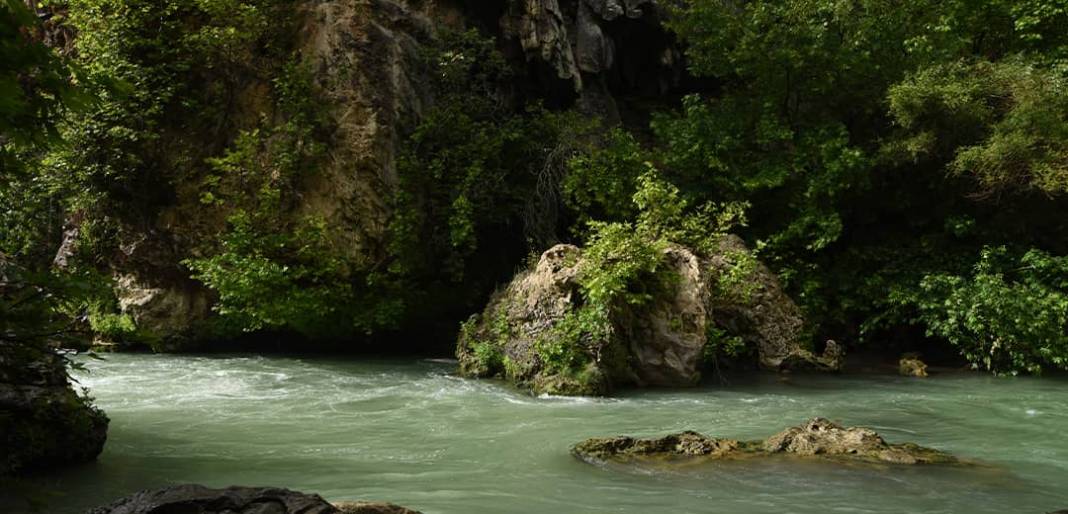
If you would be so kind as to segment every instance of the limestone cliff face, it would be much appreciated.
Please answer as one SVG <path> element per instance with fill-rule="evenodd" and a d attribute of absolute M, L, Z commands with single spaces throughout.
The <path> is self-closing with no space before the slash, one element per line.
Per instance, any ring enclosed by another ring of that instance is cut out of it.
<path fill-rule="evenodd" d="M 302 18 L 296 47 L 309 66 L 333 128 L 325 163 L 299 185 L 299 202 L 291 214 L 296 219 L 311 215 L 326 222 L 342 257 L 354 266 L 374 264 L 385 258 L 386 232 L 391 215 L 390 200 L 396 189 L 396 152 L 403 135 L 414 126 L 431 100 L 421 50 L 434 36 L 434 25 L 426 15 L 410 8 L 401 0 L 328 0 L 303 3 L 293 14 Z M 200 186 L 195 182 L 175 184 L 176 201 L 139 227 L 127 227 L 118 248 L 106 259 L 114 280 L 119 309 L 134 320 L 139 331 L 159 349 L 167 350 L 188 347 L 204 336 L 199 329 L 212 315 L 213 293 L 190 277 L 181 260 L 200 257 L 210 250 L 211 238 L 225 227 L 225 213 L 208 211 L 199 204 Z M 237 128 L 249 128 L 262 116 L 270 116 L 270 77 L 249 76 L 234 105 L 232 118 L 239 121 Z M 55 263 L 65 266 L 78 236 L 77 224 L 72 222 Z M 196 141 L 202 134 L 182 134 Z"/>
<path fill-rule="evenodd" d="M 329 104 L 336 127 L 328 164 L 306 184 L 302 214 L 314 214 L 327 220 L 330 225 L 341 229 L 343 247 L 354 261 L 378 260 L 383 257 L 390 212 L 389 200 L 396 189 L 396 151 L 406 129 L 411 128 L 431 101 L 429 85 L 420 52 L 433 39 L 434 26 L 426 15 L 392 0 L 335 0 L 306 4 L 301 46 L 303 55 L 311 62 L 316 83 Z"/>

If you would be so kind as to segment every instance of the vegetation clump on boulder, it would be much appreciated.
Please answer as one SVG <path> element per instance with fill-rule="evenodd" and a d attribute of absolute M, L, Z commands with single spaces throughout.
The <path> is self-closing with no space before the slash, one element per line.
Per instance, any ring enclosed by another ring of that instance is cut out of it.
<path fill-rule="evenodd" d="M 785 367 L 835 369 L 841 365 L 840 350 L 834 344 L 819 358 L 802 346 L 802 313 L 781 288 L 774 274 L 760 264 L 739 238 L 725 231 L 743 220 L 740 206 L 724 205 L 691 209 L 674 188 L 650 170 L 641 176 L 633 199 L 639 213 L 637 223 L 592 223 L 586 248 L 563 244 L 552 247 L 492 299 L 483 313 L 470 319 L 461 329 L 457 351 L 462 375 L 477 377 L 501 376 L 541 394 L 601 395 L 620 385 L 659 386 L 695 385 L 704 361 L 752 356 L 765 368 L 780 369 Z"/>

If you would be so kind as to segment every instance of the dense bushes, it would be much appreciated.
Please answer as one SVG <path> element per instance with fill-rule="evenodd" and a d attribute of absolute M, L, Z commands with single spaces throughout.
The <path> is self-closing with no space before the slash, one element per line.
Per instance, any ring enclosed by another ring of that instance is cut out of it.
<path fill-rule="evenodd" d="M 1009 245 L 1032 257 L 1066 254 L 1063 192 L 1068 173 L 1064 31 L 1052 28 L 1068 20 L 1065 8 L 1059 2 L 915 2 L 804 0 L 785 2 L 749 1 L 737 5 L 710 0 L 692 0 L 681 7 L 670 25 L 689 46 L 690 71 L 719 81 L 718 94 L 686 97 L 680 110 L 654 119 L 665 173 L 691 198 L 750 202 L 748 234 L 806 308 L 816 333 L 841 340 L 851 335 L 884 346 L 886 335 L 917 322 L 931 336 L 955 343 L 972 364 L 997 371 L 1036 370 L 1041 366 L 1063 367 L 1064 349 L 1053 335 L 1068 332 L 1060 283 L 998 277 L 985 257 L 973 265 L 982 248 Z M 1036 320 L 1015 314 L 1029 307 L 1036 310 Z"/>
<path fill-rule="evenodd" d="M 1005 247 L 984 249 L 972 273 L 964 276 L 945 274 L 928 275 L 921 283 L 921 294 L 909 301 L 919 308 L 919 321 L 925 324 L 929 335 L 945 338 L 959 349 L 964 357 L 982 369 L 1015 373 L 1019 371 L 1039 372 L 1044 368 L 1068 368 L 1068 269 L 1068 258 L 1051 256 L 1038 250 L 1029 250 L 1017 259 L 1012 258 Z"/>

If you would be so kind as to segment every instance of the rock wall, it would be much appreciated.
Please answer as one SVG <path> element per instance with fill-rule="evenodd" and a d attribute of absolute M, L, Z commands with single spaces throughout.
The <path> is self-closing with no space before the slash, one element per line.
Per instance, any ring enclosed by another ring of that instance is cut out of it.
<path fill-rule="evenodd" d="M 316 84 L 330 106 L 336 126 L 328 164 L 307 183 L 300 214 L 313 214 L 321 217 L 343 234 L 340 245 L 354 262 L 378 261 L 385 257 L 386 232 L 391 214 L 390 200 L 397 187 L 396 162 L 397 149 L 406 130 L 413 127 L 432 100 L 421 51 L 433 38 L 434 26 L 426 15 L 394 0 L 333 0 L 305 4 L 301 46 L 302 54 L 311 62 Z"/>
<path fill-rule="evenodd" d="M 310 63 L 315 86 L 324 100 L 333 131 L 329 136 L 326 164 L 299 184 L 298 204 L 291 214 L 295 219 L 313 216 L 325 220 L 341 257 L 353 267 L 372 266 L 386 259 L 387 227 L 392 214 L 390 202 L 396 188 L 396 150 L 404 134 L 413 127 L 431 100 L 422 49 L 434 36 L 434 27 L 428 16 L 396 0 L 331 0 L 300 3 L 293 13 L 301 19 L 296 50 Z M 117 247 L 102 259 L 114 282 L 120 312 L 130 316 L 137 324 L 139 342 L 150 341 L 155 349 L 166 350 L 196 348 L 206 336 L 203 323 L 212 317 L 213 293 L 191 277 L 181 261 L 211 253 L 215 235 L 225 228 L 225 213 L 202 207 L 200 182 L 192 180 L 174 185 L 174 201 L 155 214 L 139 214 L 137 226 L 123 226 Z M 248 76 L 232 107 L 235 129 L 248 128 L 263 116 L 271 117 L 270 77 Z M 82 215 L 73 213 L 54 263 L 64 268 L 76 252 Z M 180 134 L 193 142 L 205 138 L 204 134 Z"/>
<path fill-rule="evenodd" d="M 509 0 L 499 24 L 503 39 L 517 45 L 527 61 L 534 64 L 547 79 L 568 82 L 581 110 L 613 124 L 620 122 L 620 114 L 612 89 L 664 93 L 678 83 L 683 72 L 682 55 L 674 40 L 661 25 L 662 9 L 655 0 Z"/>

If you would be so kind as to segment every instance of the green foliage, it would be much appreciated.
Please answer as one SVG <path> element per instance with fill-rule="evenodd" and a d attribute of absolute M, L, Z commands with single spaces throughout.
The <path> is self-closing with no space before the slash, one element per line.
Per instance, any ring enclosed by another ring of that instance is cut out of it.
<path fill-rule="evenodd" d="M 54 52 L 35 39 L 40 26 L 35 14 L 20 0 L 4 0 L 0 5 L 0 157 L 5 158 L 0 163 L 6 167 L 11 165 L 9 152 L 21 147 L 36 146 L 53 141 L 57 135 L 54 124 L 60 114 L 83 98 L 79 91 L 71 85 L 72 71 Z"/>
<path fill-rule="evenodd" d="M 596 359 L 611 336 L 611 326 L 607 311 L 594 302 L 574 310 L 570 311 L 561 319 L 555 322 L 552 329 L 541 335 L 534 343 L 534 348 L 543 367 L 543 372 L 570 376 L 576 379 L 585 378 L 581 375 L 591 361 Z"/>
<path fill-rule="evenodd" d="M 703 361 L 707 364 L 718 368 L 724 362 L 738 359 L 751 352 L 752 348 L 748 347 L 740 336 L 730 334 L 714 324 L 709 323 L 706 327 L 706 344 L 703 350 Z"/>
<path fill-rule="evenodd" d="M 315 338 L 343 337 L 354 332 L 369 332 L 394 323 L 400 306 L 397 301 L 375 296 L 369 271 L 357 267 L 345 255 L 324 220 L 314 216 L 293 216 L 299 205 L 299 183 L 316 172 L 325 154 L 324 133 L 328 122 L 319 106 L 309 70 L 299 63 L 289 63 L 273 81 L 276 109 L 282 121 L 262 119 L 259 127 L 241 133 L 222 156 L 207 159 L 211 171 L 203 178 L 200 201 L 203 205 L 228 211 L 227 228 L 220 236 L 218 250 L 209 256 L 185 260 L 195 277 L 219 294 L 215 309 L 222 317 L 222 324 L 247 332 L 263 330 L 287 330 Z"/>
<path fill-rule="evenodd" d="M 490 376 L 497 375 L 503 372 L 510 376 L 517 376 L 512 368 L 512 364 L 505 354 L 504 349 L 511 336 L 507 304 L 498 305 L 491 322 L 484 330 L 479 329 L 481 320 L 476 314 L 461 324 L 459 343 L 461 347 L 469 348 L 474 357 L 474 362 L 468 364 L 465 372 L 478 376 Z"/>
<path fill-rule="evenodd" d="M 645 303 L 652 298 L 650 282 L 656 275 L 662 261 L 662 253 L 669 242 L 660 239 L 636 234 L 634 227 L 627 223 L 613 223 L 593 222 L 590 226 L 591 233 L 588 237 L 580 272 L 584 295 L 592 304 L 605 307 L 619 301 L 631 304 Z"/>
<path fill-rule="evenodd" d="M 89 310 L 88 320 L 93 332 L 109 340 L 128 340 L 136 337 L 137 331 L 137 327 L 131 316 L 100 308 L 92 305 Z"/>
<path fill-rule="evenodd" d="M 719 241 L 730 229 L 745 224 L 745 205 L 736 202 L 722 205 L 708 204 L 692 209 L 675 186 L 659 177 L 658 173 L 649 163 L 647 169 L 636 180 L 637 188 L 632 198 L 637 214 L 635 222 L 590 222 L 582 264 L 579 274 L 584 294 L 592 304 L 605 308 L 618 302 L 635 305 L 648 302 L 668 278 L 659 273 L 664 251 L 672 244 L 681 244 L 707 256 L 719 251 Z M 756 263 L 739 254 L 734 272 L 723 278 L 725 287 L 732 287 L 743 280 Z"/>
<path fill-rule="evenodd" d="M 307 67 L 290 56 L 298 17 L 292 4 L 275 0 L 172 0 L 144 3 L 137 0 L 75 0 L 70 7 L 80 61 L 90 76 L 112 78 L 113 86 L 97 88 L 101 103 L 85 114 L 68 119 L 63 132 L 73 146 L 58 150 L 43 163 L 68 209 L 81 213 L 81 252 L 91 260 L 162 222 L 171 236 L 194 242 L 183 264 L 219 296 L 215 309 L 222 315 L 215 336 L 232 336 L 243 331 L 286 330 L 314 337 L 339 337 L 374 330 L 395 322 L 398 302 L 376 298 L 373 273 L 354 262 L 321 217 L 295 214 L 302 208 L 298 190 L 321 167 L 331 127 Z M 127 320 L 110 311 L 93 314 L 94 327 L 107 332 L 129 333 Z"/>
<path fill-rule="evenodd" d="M 949 318 L 952 308 L 922 300 L 935 293 L 930 276 L 965 276 L 980 248 L 1009 244 L 1057 255 L 1068 254 L 1068 224 L 1061 222 L 1066 181 L 1065 32 L 1057 28 L 1067 20 L 1063 1 L 1047 0 L 973 2 L 969 0 L 898 2 L 886 0 L 813 0 L 729 2 L 690 0 L 680 5 L 668 25 L 685 41 L 691 73 L 716 80 L 717 91 L 685 97 L 680 110 L 655 116 L 653 127 L 659 141 L 655 161 L 689 201 L 748 202 L 746 234 L 804 308 L 818 335 L 844 339 L 854 336 L 877 340 L 919 319 L 932 337 L 960 342 L 962 336 L 935 321 Z M 1044 348 L 1042 341 L 1017 337 L 1017 347 Z M 922 320 L 915 312 L 925 304 Z"/>
<path fill-rule="evenodd" d="M 515 75 L 496 48 L 495 42 L 473 30 L 464 32 L 442 32 L 438 44 L 426 50 L 425 62 L 432 77 L 435 102 L 399 148 L 398 165 L 399 190 L 393 199 L 393 217 L 390 223 L 389 272 L 392 279 L 409 285 L 409 309 L 431 319 L 455 316 L 448 311 L 469 312 L 511 271 L 517 254 L 525 253 L 524 240 L 537 247 L 552 241 L 556 229 L 557 187 L 575 141 L 572 134 L 588 124 L 570 113 L 552 113 L 536 103 L 524 105 L 510 94 L 509 82 Z"/>
<path fill-rule="evenodd" d="M 971 275 L 936 274 L 928 276 L 922 281 L 920 294 L 912 300 L 918 305 L 918 319 L 926 325 L 928 334 L 944 338 L 959 348 L 962 354 L 974 367 L 1001 373 L 1040 372 L 1044 367 L 1065 368 L 1068 363 L 1068 257 L 1057 257 L 1038 250 L 1031 250 L 1014 259 L 1005 247 L 985 248 Z"/>
<path fill-rule="evenodd" d="M 619 129 L 612 129 L 605 137 L 602 143 L 585 152 L 581 152 L 574 156 L 568 164 L 568 170 L 561 184 L 564 202 L 578 217 L 577 224 L 581 226 L 592 220 L 619 221 L 628 219 L 636 214 L 632 198 L 635 191 L 637 178 L 646 170 L 645 155 L 636 140 L 629 133 Z"/>
<path fill-rule="evenodd" d="M 385 315 L 378 310 L 356 311 L 358 302 L 344 262 L 333 247 L 320 220 L 307 220 L 291 232 L 273 232 L 253 220 L 245 211 L 239 211 L 229 218 L 230 230 L 223 236 L 222 251 L 210 257 L 185 261 L 197 278 L 220 294 L 215 308 L 225 319 L 246 332 L 267 329 L 285 329 L 313 337 L 341 336 L 356 330 L 370 330 L 378 326 L 376 316 Z"/>
<path fill-rule="evenodd" d="M 970 175 L 977 183 L 980 195 L 987 196 L 1009 192 L 1036 190 L 1048 194 L 1068 193 L 1068 84 L 1064 75 L 1020 60 L 1000 62 L 953 63 L 925 68 L 910 78 L 890 88 L 888 95 L 891 115 L 909 134 L 891 147 L 915 159 L 931 154 L 940 154 L 949 160 L 948 169 L 954 175 Z"/>
<path fill-rule="evenodd" d="M 31 264 L 48 259 L 50 238 L 56 237 L 58 209 L 51 197 L 48 186 L 42 182 L 37 164 L 40 157 L 51 146 L 61 143 L 56 125 L 59 117 L 84 107 L 88 99 L 81 89 L 74 86 L 75 69 L 39 41 L 42 26 L 34 13 L 20 0 L 3 0 L 0 4 L 0 254 L 17 259 L 23 264 Z"/>
<path fill-rule="evenodd" d="M 231 117 L 232 99 L 243 94 L 249 77 L 273 75 L 278 63 L 283 62 L 292 28 L 289 6 L 275 0 L 172 0 L 145 3 L 139 0 L 75 0 L 70 3 L 70 23 L 79 35 L 76 44 L 79 65 L 100 84 L 92 90 L 101 100 L 93 109 L 67 120 L 63 133 L 72 146 L 58 150 L 47 160 L 56 188 L 61 190 L 72 208 L 83 210 L 93 219 L 108 218 L 121 229 L 123 224 L 138 226 L 175 201 L 176 189 L 198 175 L 204 159 L 222 151 L 242 122 Z"/>
<path fill-rule="evenodd" d="M 0 5 L 0 346 L 6 353 L 0 357 L 0 366 L 18 367 L 26 362 L 51 357 L 47 344 L 74 345 L 84 337 L 74 319 L 94 293 L 92 274 L 76 270 L 61 271 L 50 269 L 58 226 L 59 210 L 49 188 L 42 179 L 39 161 L 49 148 L 63 144 L 56 126 L 60 116 L 79 113 L 90 98 L 75 85 L 76 69 L 39 41 L 43 28 L 34 14 L 19 0 L 4 0 Z M 89 81 L 81 77 L 83 87 Z M 0 368 L 0 374 L 12 371 Z"/>

